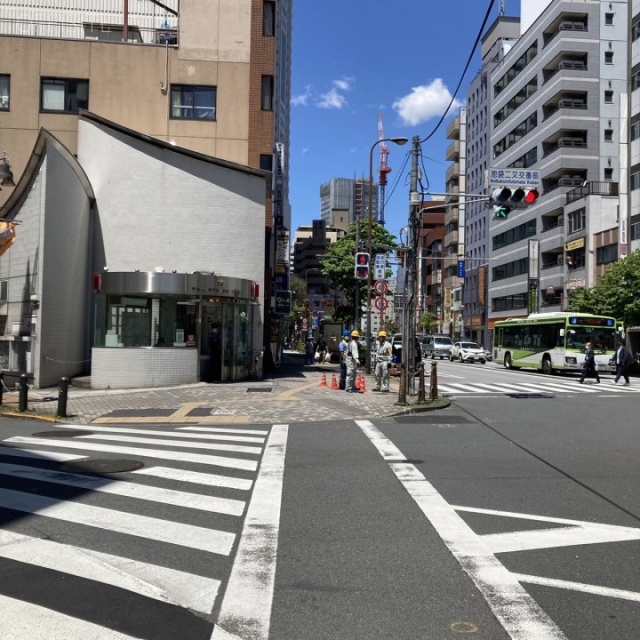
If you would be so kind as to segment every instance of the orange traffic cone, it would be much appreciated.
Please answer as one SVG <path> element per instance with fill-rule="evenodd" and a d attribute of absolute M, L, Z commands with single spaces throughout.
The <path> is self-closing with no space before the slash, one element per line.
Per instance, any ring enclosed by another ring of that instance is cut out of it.
<path fill-rule="evenodd" d="M 336 376 L 334 374 L 332 377 L 331 389 L 334 390 L 339 390 L 339 389 Z"/>
<path fill-rule="evenodd" d="M 320 384 L 320 387 L 327 387 L 326 376 L 323 372 Z"/>
<path fill-rule="evenodd" d="M 359 390 L 364 393 L 365 391 L 366 393 L 365 379 L 363 375 L 360 376 L 360 381 Z"/>

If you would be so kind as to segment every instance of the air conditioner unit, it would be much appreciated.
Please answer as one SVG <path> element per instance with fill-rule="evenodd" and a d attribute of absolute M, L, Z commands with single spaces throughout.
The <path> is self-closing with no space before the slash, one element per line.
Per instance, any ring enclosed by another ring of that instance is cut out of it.
<path fill-rule="evenodd" d="M 558 265 L 562 266 L 564 263 L 564 256 L 565 255 L 561 254 L 557 256 L 557 265 Z"/>
<path fill-rule="evenodd" d="M 564 216 L 562 215 L 557 217 L 557 225 L 559 226 L 563 226 L 564 224 Z"/>

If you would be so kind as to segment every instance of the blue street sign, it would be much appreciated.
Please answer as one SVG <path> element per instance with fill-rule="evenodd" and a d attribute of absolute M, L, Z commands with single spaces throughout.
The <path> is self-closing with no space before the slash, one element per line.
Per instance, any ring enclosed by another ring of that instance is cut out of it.
<path fill-rule="evenodd" d="M 462 278 L 464 278 L 465 274 L 465 261 L 463 260 L 458 260 L 457 263 L 457 277 Z"/>

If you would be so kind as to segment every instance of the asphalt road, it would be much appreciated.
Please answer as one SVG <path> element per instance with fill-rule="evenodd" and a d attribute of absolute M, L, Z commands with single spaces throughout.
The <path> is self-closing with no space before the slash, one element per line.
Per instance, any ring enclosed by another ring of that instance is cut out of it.
<path fill-rule="evenodd" d="M 0 517 L 2 522 L 0 552 L 0 637 L 12 640 L 124 640 L 130 638 L 202 640 L 323 640 L 506 639 L 635 640 L 639 634 L 640 475 L 637 452 L 640 447 L 636 392 L 603 384 L 574 391 L 575 380 L 502 370 L 498 366 L 444 363 L 437 368 L 440 383 L 461 385 L 451 408 L 422 415 L 343 422 L 198 429 L 170 426 L 110 425 L 78 437 L 45 439 L 35 433 L 63 428 L 0 418 Z M 144 463 L 143 469 L 109 475 L 63 474 L 61 465 L 86 456 L 103 459 L 135 459 Z M 464 385 L 511 385 L 517 378 L 521 387 L 486 393 L 465 391 Z M 560 388 L 539 387 L 551 381 Z"/>

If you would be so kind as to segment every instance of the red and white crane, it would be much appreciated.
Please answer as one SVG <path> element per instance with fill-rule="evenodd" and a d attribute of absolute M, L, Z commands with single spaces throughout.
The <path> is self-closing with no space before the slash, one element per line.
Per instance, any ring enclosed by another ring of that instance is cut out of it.
<path fill-rule="evenodd" d="M 387 174 L 391 172 L 391 168 L 387 165 L 387 159 L 390 151 L 384 142 L 380 142 L 379 146 L 380 148 L 379 185 L 379 206 L 378 223 L 384 227 L 385 221 L 384 215 L 385 199 L 385 188 L 387 184 Z M 378 130 L 379 140 L 384 140 L 384 132 L 383 128 L 382 115 L 378 113 Z"/>

